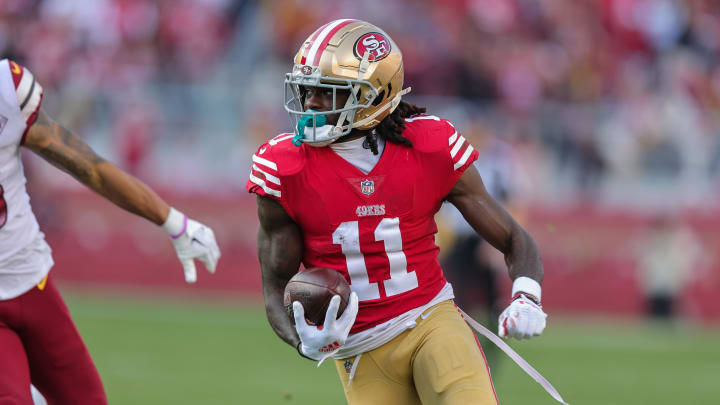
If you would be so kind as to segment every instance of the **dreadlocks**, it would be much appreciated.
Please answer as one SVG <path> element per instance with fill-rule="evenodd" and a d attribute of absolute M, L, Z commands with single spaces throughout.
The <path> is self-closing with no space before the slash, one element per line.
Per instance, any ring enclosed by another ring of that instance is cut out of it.
<path fill-rule="evenodd" d="M 390 115 L 383 119 L 375 129 L 374 133 L 386 140 L 393 143 L 412 147 L 411 141 L 401 135 L 405 128 L 405 119 L 415 115 L 421 114 L 426 112 L 426 108 L 417 106 L 407 102 L 401 101 L 397 108 Z M 372 132 L 367 135 L 366 139 L 373 154 L 378 155 L 377 141 Z"/>

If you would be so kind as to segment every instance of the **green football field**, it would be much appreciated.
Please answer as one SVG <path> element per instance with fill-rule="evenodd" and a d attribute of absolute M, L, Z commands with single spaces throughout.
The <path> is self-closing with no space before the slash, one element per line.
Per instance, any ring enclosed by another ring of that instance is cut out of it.
<path fill-rule="evenodd" d="M 103 377 L 110 403 L 115 405 L 168 404 L 344 404 L 344 398 L 333 364 L 327 363 L 318 368 L 310 361 L 300 358 L 274 335 L 259 304 L 222 302 L 215 300 L 153 300 L 112 295 L 108 297 L 89 296 L 75 292 L 66 294 L 68 304 Z M 596 319 L 581 321 L 576 318 L 554 318 L 551 313 L 548 330 L 540 337 L 526 342 L 510 342 L 513 347 L 552 382 L 570 404 L 602 405 L 625 404 L 712 404 L 720 397 L 720 328 L 700 328 L 687 325 L 665 326 Z M 493 376 L 501 404 L 552 404 L 557 403 L 508 358 L 498 356 L 500 362 L 493 367 Z"/>

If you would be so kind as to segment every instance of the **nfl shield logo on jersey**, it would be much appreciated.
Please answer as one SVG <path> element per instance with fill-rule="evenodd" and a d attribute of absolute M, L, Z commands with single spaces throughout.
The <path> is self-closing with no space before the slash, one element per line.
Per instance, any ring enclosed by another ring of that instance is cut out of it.
<path fill-rule="evenodd" d="M 374 185 L 374 181 L 372 180 L 367 180 L 367 179 L 361 182 L 361 192 L 366 195 L 370 195 L 374 193 L 375 190 Z"/>

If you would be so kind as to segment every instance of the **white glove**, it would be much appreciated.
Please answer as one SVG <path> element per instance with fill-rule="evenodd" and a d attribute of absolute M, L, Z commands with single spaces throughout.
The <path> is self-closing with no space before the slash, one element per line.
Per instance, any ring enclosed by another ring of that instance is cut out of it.
<path fill-rule="evenodd" d="M 503 338 L 508 337 L 513 337 L 517 339 L 529 339 L 534 336 L 540 335 L 546 326 L 546 321 L 547 315 L 543 312 L 542 308 L 523 294 L 519 294 L 501 314 L 499 318 L 499 328 L 498 335 Z"/>
<path fill-rule="evenodd" d="M 340 304 L 340 295 L 333 296 L 327 310 L 324 323 L 320 326 L 309 325 L 306 321 L 304 314 L 304 308 L 299 301 L 293 301 L 293 311 L 296 329 L 301 341 L 299 349 L 304 356 L 321 362 L 332 355 L 343 346 L 355 321 L 358 311 L 358 295 L 353 291 L 350 295 L 350 301 L 338 320 L 337 315 Z"/>
<path fill-rule="evenodd" d="M 212 229 L 194 220 L 188 218 L 182 213 L 171 207 L 167 220 L 162 226 L 169 234 L 185 273 L 185 278 L 187 283 L 193 283 L 197 280 L 196 269 L 194 259 L 198 259 L 203 262 L 210 273 L 214 273 L 218 260 L 221 255 Z"/>

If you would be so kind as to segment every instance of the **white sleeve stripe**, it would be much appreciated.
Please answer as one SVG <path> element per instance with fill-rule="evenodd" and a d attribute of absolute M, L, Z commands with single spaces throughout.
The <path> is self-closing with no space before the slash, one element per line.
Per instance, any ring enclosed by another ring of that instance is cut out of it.
<path fill-rule="evenodd" d="M 23 69 L 23 73 L 20 81 L 17 87 L 16 92 L 17 99 L 18 105 L 22 105 L 22 104 L 31 94 L 31 90 L 33 90 L 34 77 L 31 72 L 27 69 Z"/>
<path fill-rule="evenodd" d="M 436 117 L 438 116 L 431 115 L 429 116 L 421 116 L 410 118 L 406 118 L 405 121 L 408 122 L 412 122 L 416 120 L 427 120 L 431 119 L 436 121 L 440 121 L 440 118 Z"/>
<path fill-rule="evenodd" d="M 277 177 L 264 171 L 257 166 L 258 165 L 252 164 L 252 168 L 258 172 L 263 174 L 267 180 L 278 185 L 280 185 L 280 179 Z"/>
<path fill-rule="evenodd" d="M 457 163 L 456 162 L 453 169 L 456 170 L 460 167 L 462 167 L 468 159 L 472 153 L 473 152 L 473 148 L 472 146 L 468 144 L 468 146 L 465 152 Z"/>
<path fill-rule="evenodd" d="M 29 90 L 27 95 L 23 101 L 21 102 L 20 107 L 21 110 L 25 107 L 33 93 L 36 85 L 36 81 L 33 77 L 33 79 L 30 86 L 30 90 Z"/>
<path fill-rule="evenodd" d="M 272 146 L 273 146 L 280 142 L 294 137 L 294 134 L 286 134 L 285 136 L 281 135 L 275 138 L 271 139 L 268 143 Z"/>
<path fill-rule="evenodd" d="M 251 173 L 250 173 L 249 177 L 250 181 L 251 181 L 261 187 L 265 192 L 266 193 L 270 195 L 273 195 L 279 198 L 281 197 L 281 192 L 268 187 L 265 182 L 265 181 L 259 178 L 258 178 Z"/>
<path fill-rule="evenodd" d="M 455 141 L 458 135 L 457 131 L 456 133 L 455 131 L 452 136 L 449 139 L 449 145 L 452 145 Z"/>
<path fill-rule="evenodd" d="M 273 170 L 277 171 L 277 167 L 276 163 L 260 157 L 254 154 L 253 153 L 252 160 L 252 161 L 267 167 Z"/>
<path fill-rule="evenodd" d="M 460 149 L 461 147 L 465 142 L 465 138 L 462 136 L 460 136 L 450 152 L 451 157 L 454 158 Z"/>

